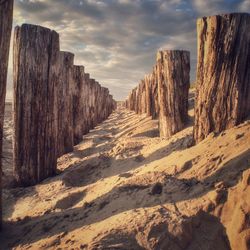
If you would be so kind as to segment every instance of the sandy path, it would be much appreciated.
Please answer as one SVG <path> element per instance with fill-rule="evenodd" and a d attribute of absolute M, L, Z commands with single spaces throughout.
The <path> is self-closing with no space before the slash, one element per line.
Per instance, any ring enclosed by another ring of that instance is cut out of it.
<path fill-rule="evenodd" d="M 230 232 L 226 233 L 225 228 L 229 230 L 230 224 L 228 219 L 223 220 L 223 210 L 227 205 L 226 194 L 234 195 L 233 191 L 244 181 L 243 175 L 248 172 L 250 160 L 249 144 L 250 136 L 250 123 L 247 122 L 220 135 L 213 134 L 199 145 L 191 147 L 192 137 L 192 124 L 182 131 L 169 139 L 162 139 L 158 137 L 157 122 L 146 117 L 137 115 L 120 107 L 110 118 L 85 136 L 82 143 L 75 147 L 75 151 L 62 157 L 58 160 L 59 174 L 34 187 L 4 190 L 4 209 L 5 227 L 0 239 L 2 249 L 161 249 L 196 249 L 207 244 L 210 248 L 201 249 L 229 249 Z M 247 200 L 237 202 L 243 207 L 250 205 Z M 191 107 L 190 116 L 194 113 Z"/>

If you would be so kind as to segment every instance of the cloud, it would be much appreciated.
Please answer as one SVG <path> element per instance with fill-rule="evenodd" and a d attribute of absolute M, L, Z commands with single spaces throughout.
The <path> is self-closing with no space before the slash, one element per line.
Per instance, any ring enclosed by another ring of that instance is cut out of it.
<path fill-rule="evenodd" d="M 196 18 L 205 15 L 212 15 L 219 11 L 234 12 L 238 10 L 243 11 L 244 8 L 249 8 L 249 1 L 219 0 L 210 0 L 208 5 L 204 0 L 171 0 L 167 1 L 163 0 L 50 0 L 15 0 L 14 25 L 20 24 L 25 22 L 45 26 L 55 30 L 60 34 L 61 45 L 61 49 L 70 51 L 75 54 L 75 63 L 84 65 L 87 72 L 104 86 L 108 87 L 117 100 L 121 100 L 125 98 L 133 87 L 135 87 L 145 74 L 150 73 L 155 62 L 155 58 L 157 51 L 161 48 L 191 50 L 192 80 L 195 78 L 196 58 Z M 11 88 L 9 84 L 9 91 Z"/>
<path fill-rule="evenodd" d="M 233 12 L 240 11 L 240 6 L 242 1 L 236 0 L 210 0 L 209 3 L 205 1 L 201 0 L 192 0 L 194 1 L 190 1 L 192 5 L 194 10 L 198 15 L 203 16 L 219 14 Z M 247 1 L 249 0 L 245 0 Z"/>

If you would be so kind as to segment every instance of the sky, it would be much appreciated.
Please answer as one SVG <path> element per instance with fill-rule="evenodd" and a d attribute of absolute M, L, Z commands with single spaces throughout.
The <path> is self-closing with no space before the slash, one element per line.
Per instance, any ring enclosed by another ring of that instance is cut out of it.
<path fill-rule="evenodd" d="M 232 12 L 250 12 L 250 0 L 128 0 L 15 0 L 14 11 L 14 21 L 13 26 L 29 23 L 44 26 L 54 30 L 60 34 L 60 42 L 61 50 L 69 51 L 75 54 L 75 64 L 85 66 L 86 71 L 103 86 L 108 87 L 116 100 L 124 100 L 132 89 L 143 79 L 145 74 L 150 74 L 155 63 L 157 51 L 161 49 L 176 49 L 189 50 L 191 54 L 191 82 L 195 81 L 196 61 L 196 48 L 197 44 L 196 33 L 196 19 L 200 17 Z M 12 95 L 12 48 L 10 54 L 10 63 L 8 79 L 7 99 L 11 99 Z"/>

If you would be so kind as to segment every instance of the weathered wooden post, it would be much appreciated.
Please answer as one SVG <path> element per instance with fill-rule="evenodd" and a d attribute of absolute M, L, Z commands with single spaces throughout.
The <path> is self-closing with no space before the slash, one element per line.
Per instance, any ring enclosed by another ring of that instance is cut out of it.
<path fill-rule="evenodd" d="M 94 101 L 95 103 L 94 88 L 95 80 L 91 78 L 90 77 L 89 84 L 89 88 L 90 92 L 89 96 L 90 116 L 89 121 L 90 119 L 90 129 L 93 129 L 94 127 Z"/>
<path fill-rule="evenodd" d="M 104 109 L 101 113 L 100 122 L 104 120 L 106 116 L 107 108 L 107 101 L 105 95 L 105 90 L 106 92 L 105 88 L 101 87 L 100 92 L 101 97 L 100 98 L 101 105 L 99 106 L 105 107 Z"/>
<path fill-rule="evenodd" d="M 82 66 L 74 66 L 72 75 L 73 81 L 72 80 L 73 85 L 72 94 L 72 105 L 73 113 L 72 111 L 73 119 L 74 140 L 74 145 L 76 145 L 82 141 L 82 137 L 85 129 L 84 126 L 85 126 L 84 115 L 84 102 L 85 100 L 83 95 L 84 93 L 83 89 L 84 89 L 85 82 L 84 75 L 84 67 Z"/>
<path fill-rule="evenodd" d="M 105 105 L 108 105 L 109 93 L 109 89 L 108 88 L 104 88 L 104 95 Z M 104 119 L 107 119 L 109 115 L 109 111 L 110 110 L 106 109 Z"/>
<path fill-rule="evenodd" d="M 134 106 L 135 100 L 135 95 L 134 97 L 135 91 L 135 89 L 131 89 L 133 90 L 130 92 L 128 97 L 126 101 L 126 108 L 130 110 L 133 110 L 134 112 L 135 108 L 135 104 Z"/>
<path fill-rule="evenodd" d="M 190 71 L 190 53 L 186 51 L 170 50 L 165 50 L 163 51 L 159 51 L 157 55 L 157 62 L 158 84 L 158 97 L 160 109 L 159 118 L 159 124 L 160 136 L 167 138 L 174 134 L 183 129 L 184 126 L 188 119 L 188 92 L 190 84 L 190 79 L 189 75 Z"/>
<path fill-rule="evenodd" d="M 106 93 L 107 89 L 103 87 L 101 89 L 102 100 L 103 104 L 105 107 L 105 108 L 103 111 L 101 119 L 102 117 L 102 121 L 106 118 L 107 114 L 106 104 L 107 106 Z"/>
<path fill-rule="evenodd" d="M 134 110 L 133 105 L 134 100 L 133 96 L 134 92 L 134 88 L 130 93 L 128 97 L 127 108 L 127 109 L 132 110 Z"/>
<path fill-rule="evenodd" d="M 100 121 L 100 117 L 101 107 L 103 103 L 100 96 L 100 90 L 101 86 L 100 86 L 99 82 L 96 81 L 96 92 L 95 107 L 96 105 L 95 110 L 96 110 L 95 119 L 95 125 L 97 125 Z M 104 106 L 104 109 L 106 109 L 106 106 Z"/>
<path fill-rule="evenodd" d="M 60 69 L 58 87 L 58 145 L 58 157 L 62 156 L 62 155 L 73 151 L 74 142 L 73 129 L 73 117 L 72 110 L 73 112 L 72 101 L 72 96 L 73 76 L 73 72 L 74 54 L 69 52 L 65 52 L 61 51 L 59 55 L 59 65 Z"/>
<path fill-rule="evenodd" d="M 138 105 L 137 109 L 137 113 L 140 114 L 141 114 L 141 101 L 142 97 L 141 92 L 142 88 L 141 87 L 141 81 L 138 86 L 137 97 L 137 107 Z"/>
<path fill-rule="evenodd" d="M 3 128 L 4 118 L 5 98 L 6 92 L 7 72 L 8 68 L 9 50 L 11 33 L 13 17 L 13 0 L 0 0 L 0 73 L 0 128 L 0 230 L 2 226 L 2 148 Z"/>
<path fill-rule="evenodd" d="M 140 93 L 139 97 L 140 95 L 139 99 L 140 97 L 139 104 L 139 114 L 143 114 L 146 113 L 146 92 L 145 83 L 144 79 L 142 80 L 141 81 L 139 85 Z"/>
<path fill-rule="evenodd" d="M 83 111 L 84 113 L 85 129 L 83 134 L 87 134 L 89 132 L 90 128 L 90 75 L 87 73 L 85 73 L 84 77 L 85 83 L 83 93 L 83 100 L 84 104 Z"/>
<path fill-rule="evenodd" d="M 250 14 L 227 14 L 201 18 L 197 20 L 198 44 L 197 85 L 197 89 L 195 109 L 194 138 L 197 143 L 204 139 L 210 132 L 220 132 L 241 123 L 250 113 L 250 22 Z"/>
<path fill-rule="evenodd" d="M 130 106 L 131 104 L 131 108 L 134 112 L 136 109 L 136 103 L 137 99 L 136 101 L 137 95 L 137 87 L 132 90 L 133 91 L 132 94 L 132 100 Z"/>
<path fill-rule="evenodd" d="M 151 110 L 152 114 L 151 112 L 152 119 L 157 119 L 159 116 L 159 108 L 158 91 L 158 85 L 157 70 L 157 66 L 154 66 L 152 74 L 150 75 L 151 87 L 152 103 L 151 101 L 152 106 Z"/>
<path fill-rule="evenodd" d="M 101 88 L 100 84 L 96 81 L 94 83 L 94 97 L 95 95 L 94 104 L 94 127 L 100 122 L 100 118 L 99 116 L 101 111 L 100 108 L 101 107 L 103 103 L 100 101 L 102 101 L 100 97 L 100 88 Z M 105 110 L 106 106 L 105 105 L 101 108 Z"/>
<path fill-rule="evenodd" d="M 55 118 L 56 108 L 56 100 L 55 95 L 58 72 L 59 42 L 59 35 L 54 31 L 38 26 L 26 24 L 15 28 L 14 43 L 14 71 L 13 75 L 14 85 L 14 173 L 17 181 L 21 186 L 33 185 L 50 176 L 54 175 L 56 171 L 57 159 L 57 122 Z"/>
<path fill-rule="evenodd" d="M 132 99 L 133 94 L 133 90 L 132 90 L 129 95 L 127 100 L 126 107 L 127 109 L 132 110 L 132 105 L 133 97 Z"/>
<path fill-rule="evenodd" d="M 140 94 L 139 85 L 136 89 L 135 98 L 135 111 L 138 115 L 139 111 L 139 106 L 140 98 Z"/>
<path fill-rule="evenodd" d="M 109 117 L 113 110 L 112 105 L 113 96 L 110 94 L 108 96 L 108 106 L 107 104 L 108 112 L 108 116 L 106 117 Z"/>
<path fill-rule="evenodd" d="M 151 75 L 146 75 L 145 78 L 145 91 L 146 107 L 146 112 L 147 116 L 152 116 L 153 102 L 152 90 L 152 86 Z"/>

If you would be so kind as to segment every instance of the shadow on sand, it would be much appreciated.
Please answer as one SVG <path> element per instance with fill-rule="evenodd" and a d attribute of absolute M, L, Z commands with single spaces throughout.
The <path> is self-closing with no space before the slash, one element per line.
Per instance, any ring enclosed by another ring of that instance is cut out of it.
<path fill-rule="evenodd" d="M 241 177 L 243 171 L 249 168 L 248 159 L 250 159 L 250 150 L 248 150 L 241 155 L 225 163 L 223 167 L 213 174 L 202 181 L 199 181 L 194 178 L 190 179 L 179 179 L 173 176 L 165 175 L 162 184 L 163 189 L 161 195 L 156 196 L 160 199 L 156 199 L 152 192 L 152 186 L 157 180 L 157 175 L 152 184 L 145 185 L 137 184 L 132 182 L 116 187 L 109 192 L 90 203 L 85 203 L 81 208 L 70 208 L 61 212 L 52 212 L 38 217 L 26 218 L 24 221 L 4 223 L 4 230 L 0 237 L 0 242 L 4 242 L 7 236 L 14 237 L 13 232 L 18 231 L 22 231 L 21 236 L 14 244 L 8 247 L 14 247 L 18 245 L 30 244 L 33 242 L 65 232 L 72 231 L 81 227 L 102 221 L 108 218 L 126 211 L 142 208 L 152 207 L 166 203 L 173 204 L 182 201 L 199 198 L 214 189 L 214 184 L 218 183 L 222 181 L 226 182 L 229 187 L 236 185 Z M 218 219 L 207 213 L 203 212 L 197 216 L 200 218 L 188 218 L 187 221 L 191 221 L 191 227 L 194 227 L 192 238 L 198 233 L 197 228 L 202 227 L 205 231 L 206 227 L 206 223 L 212 223 L 220 235 L 224 235 L 223 241 L 217 243 L 225 242 L 225 245 L 209 249 L 230 249 L 227 237 L 226 238 L 225 229 Z M 222 189 L 219 202 L 224 203 L 227 199 L 227 192 Z M 122 199 L 127 201 L 120 206 L 118 204 L 122 195 Z M 145 197 L 139 202 L 133 198 L 136 197 Z M 167 229 L 162 233 L 169 234 Z M 198 219 L 198 227 L 194 226 Z M 167 243 L 163 240 L 162 247 Z M 32 230 L 32 237 L 28 236 Z M 200 249 L 196 247 L 186 249 Z M 118 207 L 114 211 L 112 207 Z M 197 189 L 197 184 L 201 187 Z M 128 248 L 119 248 L 122 249 L 130 249 Z M 231 178 L 233 173 L 234 178 Z M 76 199 L 80 198 L 77 195 Z M 73 201 L 72 205 L 76 204 Z M 163 249 L 165 248 L 155 248 L 158 249 Z M 69 196 L 67 199 L 71 199 Z"/>

